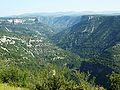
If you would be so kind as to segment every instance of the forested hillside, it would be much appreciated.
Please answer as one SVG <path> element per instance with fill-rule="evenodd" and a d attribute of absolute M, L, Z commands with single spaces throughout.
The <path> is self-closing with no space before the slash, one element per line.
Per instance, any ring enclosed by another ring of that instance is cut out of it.
<path fill-rule="evenodd" d="M 58 90 L 69 89 L 75 89 L 79 88 L 84 89 L 84 88 L 88 90 L 90 89 L 97 90 L 98 86 L 95 86 L 91 83 L 84 79 L 87 78 L 86 74 L 80 73 L 81 72 L 72 71 L 66 68 L 76 69 L 80 67 L 80 61 L 82 61 L 79 56 L 72 53 L 68 51 L 66 51 L 54 45 L 48 38 L 55 33 L 52 33 L 52 28 L 46 25 L 42 24 L 38 22 L 23 22 L 17 23 L 13 21 L 9 24 L 6 20 L 8 19 L 1 19 L 6 21 L 2 22 L 1 20 L 0 29 L 0 67 L 0 82 L 3 83 L 7 83 L 10 85 L 18 87 L 22 87 L 27 88 L 33 90 L 55 90 L 60 89 Z M 76 79 L 73 79 L 72 74 L 77 78 L 81 78 L 77 80 L 83 79 L 81 80 L 83 81 L 76 81 Z M 77 72 L 80 76 L 75 76 L 77 75 Z"/>
<path fill-rule="evenodd" d="M 119 53 L 119 49 L 120 35 L 119 36 L 120 28 L 120 20 L 119 22 L 120 17 L 118 16 L 83 16 L 81 22 L 68 29 L 71 29 L 69 30 L 65 30 L 69 32 L 67 32 L 63 31 L 57 34 L 53 37 L 53 39 L 57 44 L 58 45 L 63 48 L 71 51 L 78 54 L 82 57 L 87 58 L 96 58 L 100 57 L 106 59 L 105 57 L 108 57 L 110 59 L 108 60 L 103 60 L 102 64 L 104 64 L 106 62 L 108 65 L 109 63 L 116 64 L 115 62 L 117 62 L 118 66 L 119 64 L 118 58 L 116 54 Z M 115 49 L 113 50 L 115 51 L 111 50 L 111 52 L 109 49 L 109 53 L 107 53 L 109 48 Z M 104 57 L 100 55 L 105 54 Z M 113 61 L 113 56 L 115 57 Z M 100 62 L 99 60 L 98 62 Z"/>
<path fill-rule="evenodd" d="M 79 55 L 83 58 L 88 58 L 89 60 L 82 63 L 80 67 L 81 71 L 85 72 L 90 71 L 93 76 L 97 77 L 96 82 L 97 83 L 102 83 L 106 84 L 105 77 L 113 71 L 119 73 L 120 68 L 119 53 L 120 52 L 119 50 L 120 34 L 119 36 L 120 30 L 120 16 L 116 16 L 98 15 L 87 15 L 81 17 L 81 21 L 75 25 L 74 25 L 71 27 L 53 36 L 53 42 L 57 43 L 55 44 L 66 50 L 68 50 L 75 53 Z"/>
<path fill-rule="evenodd" d="M 0 18 L 0 83 L 6 83 L 9 85 L 19 87 L 24 87 L 25 89 L 36 90 L 103 90 L 107 89 L 112 90 L 119 90 L 120 86 L 120 79 L 119 81 L 120 73 L 120 59 L 119 61 L 120 47 L 119 43 L 120 41 L 120 37 L 119 33 L 120 29 L 120 16 L 95 15 L 82 15 L 84 16 L 79 15 L 75 16 L 71 15 L 64 15 L 62 16 L 43 16 L 25 17 L 21 16 L 17 17 L 10 17 Z"/>

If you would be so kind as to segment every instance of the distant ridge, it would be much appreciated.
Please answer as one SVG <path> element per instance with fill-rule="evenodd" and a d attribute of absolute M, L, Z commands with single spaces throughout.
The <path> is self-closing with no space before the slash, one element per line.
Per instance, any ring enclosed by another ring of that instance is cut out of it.
<path fill-rule="evenodd" d="M 105 15 L 109 16 L 110 15 L 111 16 L 116 15 L 120 15 L 120 11 L 104 11 L 100 12 L 94 11 L 84 11 L 78 12 L 73 11 L 69 12 L 42 12 L 38 13 L 40 12 L 36 13 L 26 13 L 18 15 L 5 16 L 8 17 L 33 17 L 46 16 L 54 16 L 58 17 L 59 16 L 64 16 L 62 15 L 67 16 L 75 16 L 88 15 Z"/>

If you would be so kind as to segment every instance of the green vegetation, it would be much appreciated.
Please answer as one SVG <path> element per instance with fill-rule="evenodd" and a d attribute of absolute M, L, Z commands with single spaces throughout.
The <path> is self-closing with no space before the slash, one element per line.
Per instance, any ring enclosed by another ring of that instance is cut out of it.
<path fill-rule="evenodd" d="M 104 88 L 103 87 L 95 86 L 94 84 L 94 80 L 91 80 L 91 82 L 89 82 L 86 80 L 90 77 L 88 75 L 84 73 L 80 73 L 79 71 L 73 70 L 68 69 L 64 67 L 65 68 L 59 68 L 56 66 L 51 64 L 46 67 L 46 66 L 40 70 L 37 70 L 36 73 L 33 69 L 33 71 L 26 70 L 22 70 L 16 67 L 2 67 L 0 70 L 0 82 L 3 83 L 7 83 L 12 86 L 28 88 L 32 90 L 69 90 L 67 89 L 72 90 L 78 90 L 76 89 L 85 90 L 96 90 L 101 89 L 99 90 L 104 90 Z"/>
<path fill-rule="evenodd" d="M 0 84 L 0 90 L 30 90 L 26 88 L 24 88 L 17 87 L 6 85 L 8 84 Z"/>
<path fill-rule="evenodd" d="M 120 90 L 120 74 L 112 73 L 109 78 L 110 84 L 109 90 Z"/>
<path fill-rule="evenodd" d="M 83 58 L 87 58 L 89 60 L 87 61 L 83 61 L 80 67 L 81 70 L 85 72 L 89 71 L 92 75 L 96 77 L 96 83 L 99 84 L 106 85 L 104 86 L 109 87 L 108 83 L 105 83 L 109 81 L 107 80 L 106 75 L 112 74 L 110 73 L 113 71 L 117 73 L 120 73 L 120 16 L 110 16 L 90 15 L 86 16 L 82 16 L 81 21 L 75 25 L 53 36 L 53 41 L 60 47 L 66 50 L 68 50 L 75 53 L 79 55 Z"/>
<path fill-rule="evenodd" d="M 8 84 L 20 87 L 26 87 L 27 83 L 28 82 L 24 82 L 27 81 L 26 75 L 27 77 L 27 72 L 23 72 L 23 71 L 17 68 L 13 67 L 7 67 L 9 68 L 4 67 L 0 69 L 0 79 L 2 83 L 10 83 Z"/>
<path fill-rule="evenodd" d="M 107 89 L 112 90 L 119 90 L 120 88 L 120 43 L 119 45 L 120 39 L 119 29 L 120 27 L 119 21 L 119 16 L 92 16 L 73 17 L 75 16 L 52 17 L 44 18 L 46 17 L 38 17 L 28 18 L 30 17 L 18 18 L 21 23 L 14 22 L 14 18 L 0 18 L 0 77 L 1 89 L 5 84 L 6 88 L 14 88 L 19 87 L 19 89 L 39 90 L 103 90 Z M 11 23 L 7 20 L 11 19 L 12 21 Z M 112 73 L 113 70 L 116 73 Z"/>

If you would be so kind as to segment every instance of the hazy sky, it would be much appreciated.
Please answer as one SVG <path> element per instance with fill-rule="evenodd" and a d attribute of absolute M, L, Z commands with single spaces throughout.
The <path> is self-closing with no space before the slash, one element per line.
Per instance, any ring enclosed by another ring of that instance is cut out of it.
<path fill-rule="evenodd" d="M 115 11 L 119 10 L 120 12 L 120 0 L 0 0 L 0 16 L 4 16 L 20 14 L 24 13 L 41 12 L 59 12 L 63 11 L 61 12 L 70 11 Z"/>

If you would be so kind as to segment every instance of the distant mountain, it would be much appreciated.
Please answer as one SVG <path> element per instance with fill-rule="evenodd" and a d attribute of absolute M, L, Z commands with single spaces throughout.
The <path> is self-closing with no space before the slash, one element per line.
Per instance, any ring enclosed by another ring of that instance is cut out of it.
<path fill-rule="evenodd" d="M 81 16 L 76 16 L 68 15 L 64 15 L 64 14 L 60 16 L 57 15 L 57 16 L 53 14 L 55 16 L 45 15 L 42 16 L 38 14 L 38 17 L 37 15 L 33 16 L 29 15 L 26 16 L 22 15 L 24 16 L 9 17 L 4 18 L 0 18 L 0 22 L 4 23 L 3 22 L 3 21 L 7 23 L 10 23 L 10 21 L 14 21 L 16 23 L 29 24 L 33 24 L 34 22 L 34 26 L 36 23 L 44 24 L 42 25 L 46 26 L 46 28 L 48 28 L 52 29 L 52 33 L 55 34 L 63 30 L 76 24 L 80 22 L 81 18 Z M 41 28 L 40 25 L 39 27 Z"/>
<path fill-rule="evenodd" d="M 77 12 L 73 11 L 69 11 L 71 12 L 42 12 L 38 13 L 40 12 L 36 13 L 27 13 L 19 15 L 7 16 L 10 17 L 33 17 L 46 16 L 53 16 L 57 17 L 66 16 L 77 16 L 90 15 L 105 15 L 103 16 L 108 15 L 114 15 L 112 16 L 116 15 L 120 15 L 120 11 L 98 11 L 100 12 L 94 11 L 75 11 Z"/>
<path fill-rule="evenodd" d="M 57 33 L 63 30 L 76 24 L 80 22 L 81 20 L 81 16 L 39 16 L 38 19 L 39 22 L 47 25 L 53 28 L 54 28 L 54 32 Z"/>
<path fill-rule="evenodd" d="M 12 17 L 33 17 L 46 16 L 52 16 L 56 17 L 67 16 L 78 16 L 90 14 L 95 13 L 93 12 L 88 11 L 80 12 L 76 12 L 72 11 L 70 12 L 48 12 L 34 13 L 27 13 L 19 15 L 11 16 Z"/>

